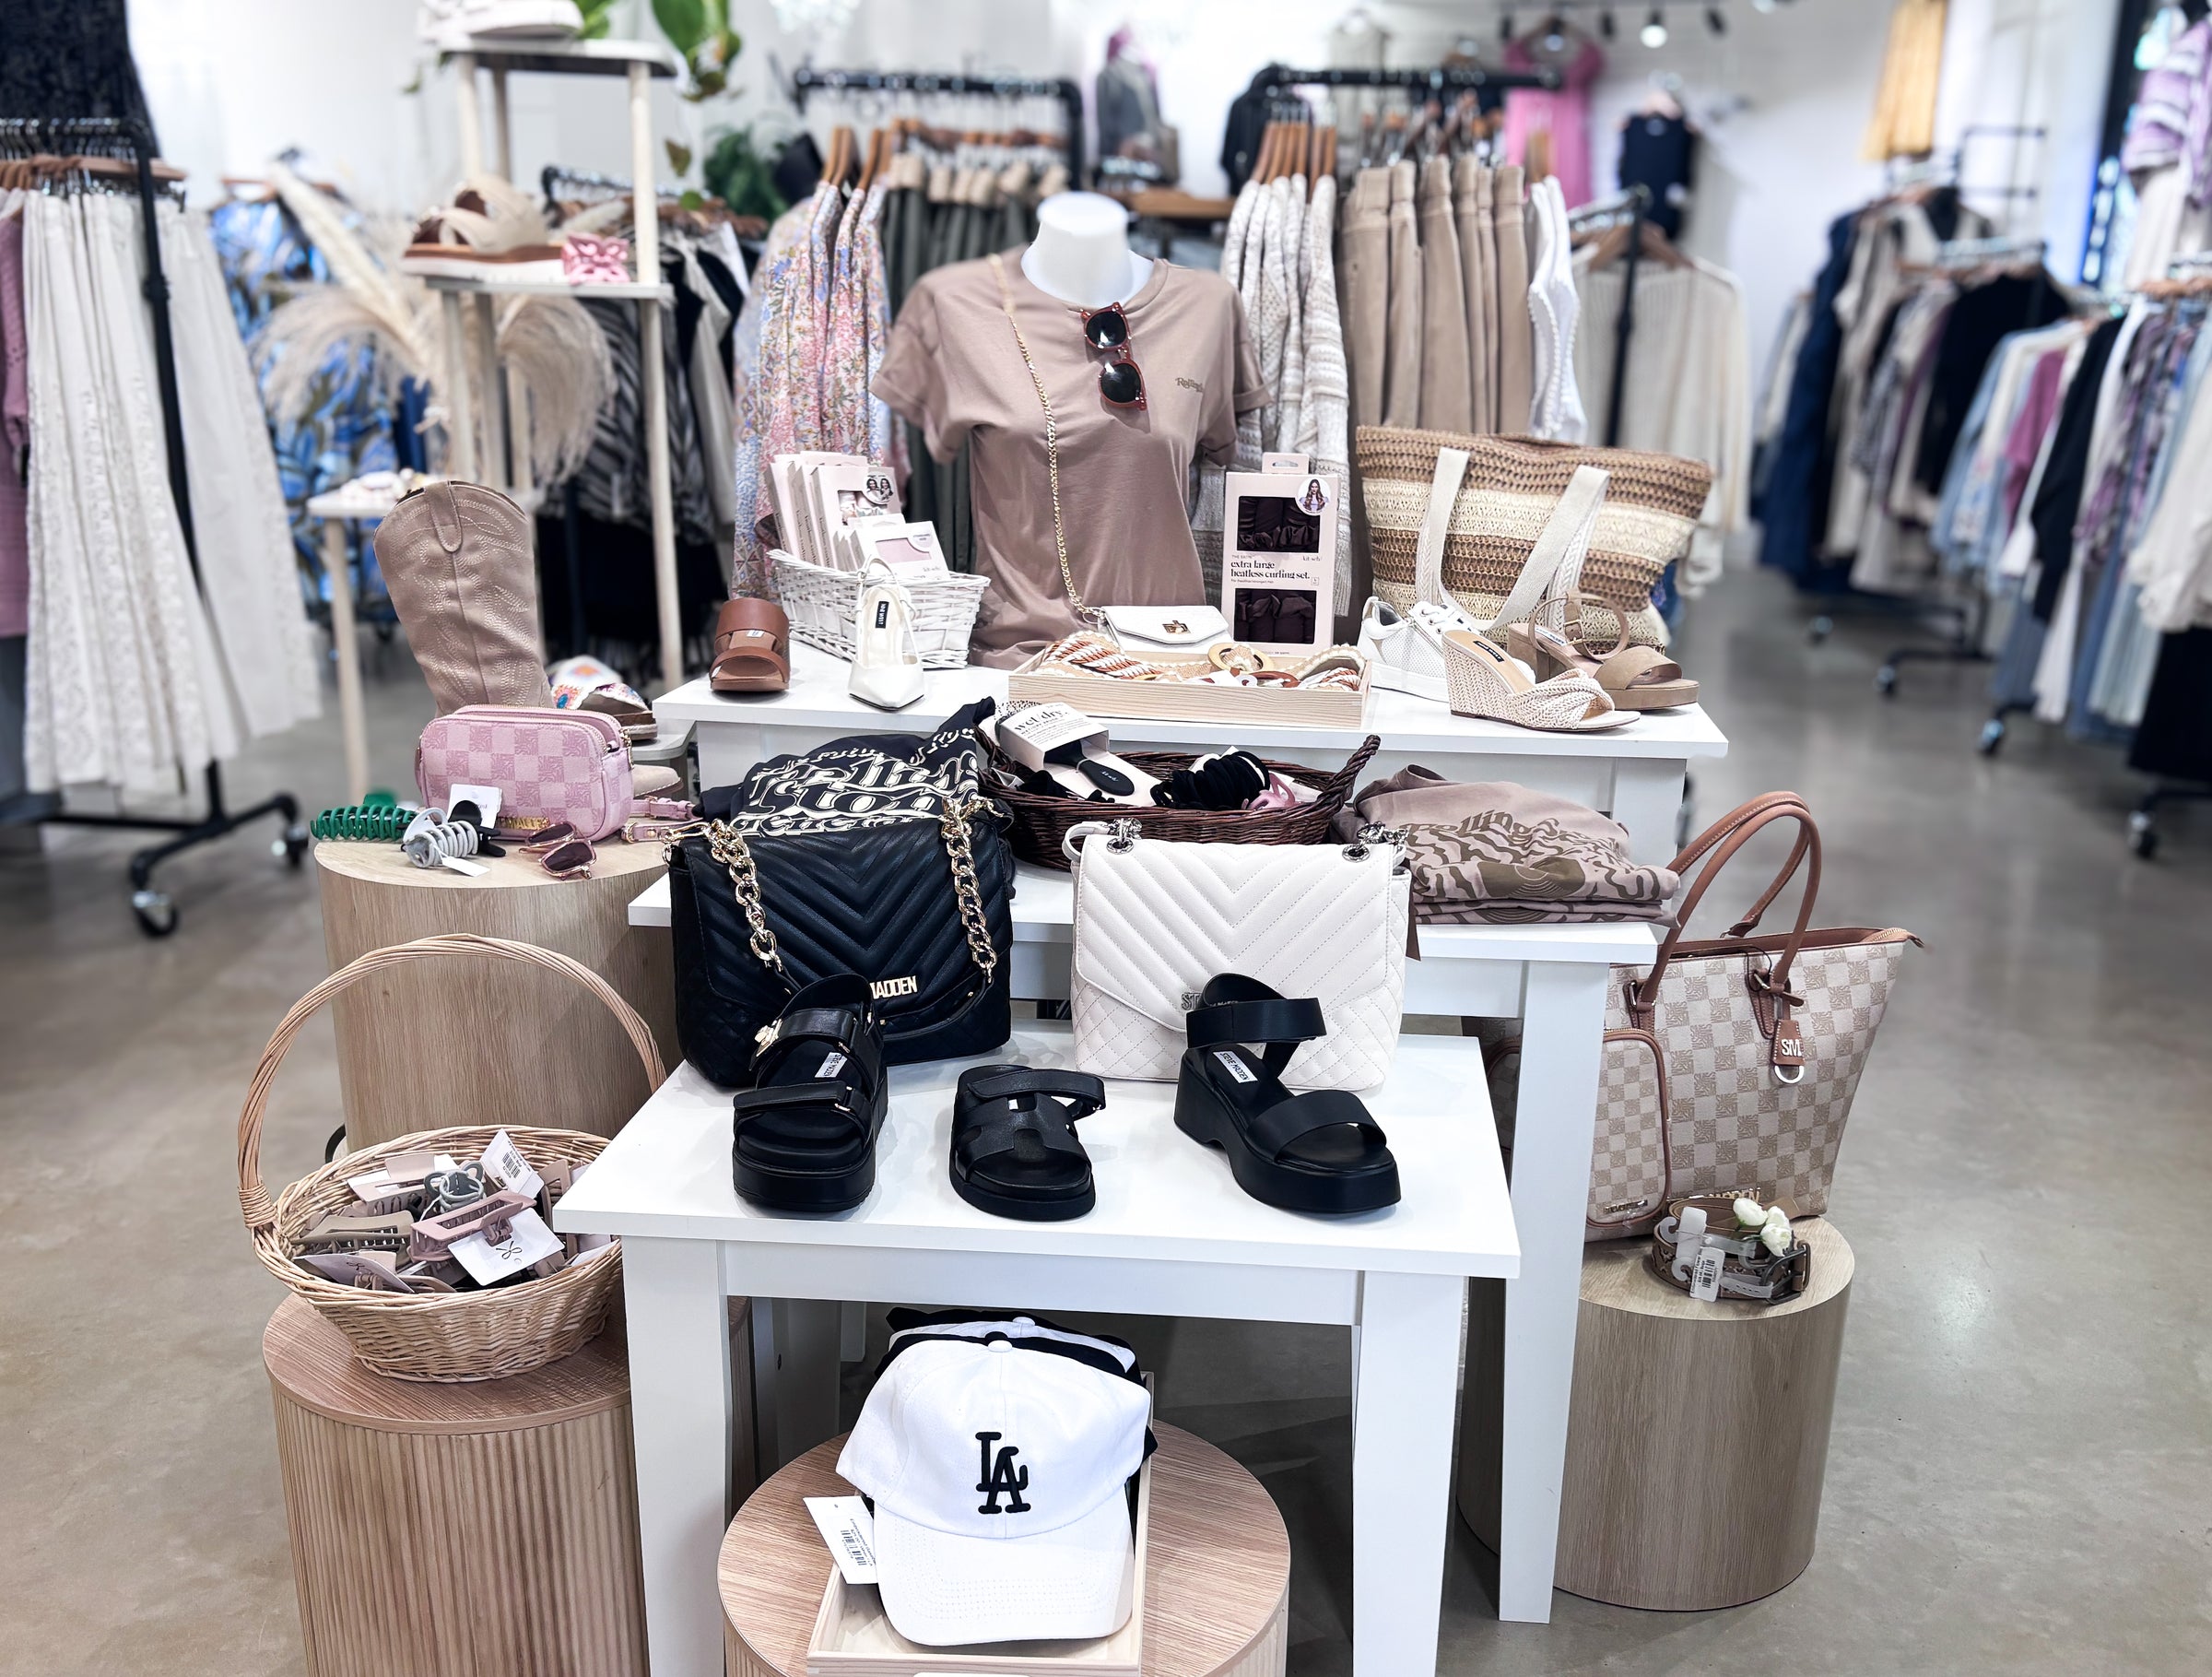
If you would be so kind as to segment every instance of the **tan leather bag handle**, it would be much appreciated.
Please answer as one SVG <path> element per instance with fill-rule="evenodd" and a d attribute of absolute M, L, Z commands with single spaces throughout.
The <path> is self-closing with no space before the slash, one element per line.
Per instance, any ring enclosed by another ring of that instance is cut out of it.
<path fill-rule="evenodd" d="M 1665 972 L 1676 954 L 1702 897 L 1735 854 L 1760 831 L 1776 821 L 1794 820 L 1800 830 L 1788 859 L 1747 918 L 1731 928 L 1730 937 L 1745 937 L 1800 869 L 1809 861 L 1796 921 L 1763 986 L 1778 998 L 1786 993 L 1791 967 L 1809 928 L 1819 885 L 1821 856 L 1818 829 L 1804 800 L 1795 793 L 1777 792 L 1754 798 L 1728 814 L 1691 843 L 1673 862 L 1673 871 L 1685 874 L 1711 853 L 1685 896 L 1646 979 L 1630 986 L 1628 1001 L 1631 1016 L 1641 1023 L 1649 1021 Z"/>

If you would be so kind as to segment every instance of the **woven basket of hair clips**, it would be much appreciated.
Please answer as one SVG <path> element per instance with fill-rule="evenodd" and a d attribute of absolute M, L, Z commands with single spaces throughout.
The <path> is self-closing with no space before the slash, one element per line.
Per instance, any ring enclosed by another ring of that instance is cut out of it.
<path fill-rule="evenodd" d="M 649 1027 L 605 981 L 569 956 L 534 946 L 469 934 L 424 939 L 365 953 L 307 992 L 283 1017 L 264 1052 L 240 1117 L 238 1162 L 241 1208 L 261 1263 L 346 1335 L 359 1359 L 376 1374 L 433 1383 L 488 1380 L 528 1372 L 576 1352 L 601 1331 L 618 1290 L 622 1265 L 619 1249 L 543 1278 L 474 1292 L 406 1293 L 364 1290 L 325 1279 L 294 1261 L 307 1232 L 323 1219 L 359 1201 L 348 1183 L 396 1153 L 427 1151 L 474 1161 L 497 1136 L 499 1126 L 443 1128 L 407 1135 L 347 1154 L 270 1197 L 259 1171 L 261 1134 L 272 1084 L 291 1043 L 323 1004 L 346 989 L 402 964 L 430 958 L 472 957 L 533 964 L 574 981 L 612 1010 L 639 1055 L 650 1090 L 666 1076 Z M 509 1125 L 508 1135 L 527 1161 L 582 1165 L 598 1157 L 607 1139 L 583 1132 Z"/>
<path fill-rule="evenodd" d="M 1012 813 L 1008 842 L 1017 858 L 1064 872 L 1071 870 L 1061 844 L 1073 826 L 1111 817 L 1138 820 L 1146 838 L 1166 841 L 1288 845 L 1330 844 L 1335 817 L 1350 797 L 1359 775 L 1380 748 L 1380 737 L 1369 736 L 1340 769 L 1322 779 L 1311 767 L 1261 759 L 1265 770 L 1315 789 L 1314 800 L 1286 809 L 1218 811 L 1100 803 L 1021 790 L 995 776 L 988 791 Z M 1200 759 L 1192 753 L 1125 751 L 1115 756 L 1162 781 L 1177 771 L 1191 769 Z M 985 750 L 994 767 L 1017 774 L 1020 771 L 987 741 Z"/>

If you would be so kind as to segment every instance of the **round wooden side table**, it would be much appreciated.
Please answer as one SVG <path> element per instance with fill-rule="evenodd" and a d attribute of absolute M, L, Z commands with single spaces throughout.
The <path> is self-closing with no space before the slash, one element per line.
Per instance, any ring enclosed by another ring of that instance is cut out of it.
<path fill-rule="evenodd" d="M 335 1000 L 333 1009 L 348 1145 L 356 1149 L 449 1122 L 519 1122 L 613 1136 L 642 1103 L 646 1091 L 636 1056 L 605 1007 L 572 985 L 523 966 L 456 961 L 419 963 L 392 971 Z M 627 906 L 665 868 L 659 844 L 600 843 L 592 879 L 561 881 L 519 853 L 477 859 L 488 870 L 479 877 L 413 866 L 394 844 L 324 841 L 316 846 L 327 955 L 333 972 L 369 951 L 439 934 L 471 933 L 530 943 L 571 956 L 602 976 L 649 1023 L 667 1065 L 677 1064 L 672 950 L 666 931 L 629 926 Z M 440 1116 L 489 1098 L 497 1092 L 499 1107 L 464 1120 Z"/>
<path fill-rule="evenodd" d="M 1155 1423 L 1159 1448 L 1153 1459 L 1143 1667 L 1147 1677 L 1283 1677 L 1287 1663 L 1289 1546 L 1281 1516 L 1256 1480 L 1233 1459 L 1184 1430 Z M 807 1646 L 833 1563 L 802 1498 L 855 1494 L 834 1470 L 845 1439 L 841 1435 L 788 1464 L 750 1496 L 724 1536 L 719 1568 L 730 1677 L 806 1677 Z"/>
<path fill-rule="evenodd" d="M 312 1677 L 643 1677 L 647 1671 L 628 1371 L 619 1338 L 610 1334 L 538 1372 L 489 1382 L 441 1384 L 389 1379 L 363 1369 L 342 1335 L 295 1297 L 280 1305 L 264 1334 L 307 1663 Z"/>
<path fill-rule="evenodd" d="M 1824 1218 L 1794 1224 L 1813 1253 L 1809 1289 L 1796 1299 L 1772 1306 L 1744 1302 L 1700 1303 L 1650 1273 L 1647 1240 L 1594 1244 L 1584 1255 L 1555 1581 L 1559 1589 L 1619 1606 L 1684 1611 L 1721 1609 L 1758 1600 L 1789 1585 L 1812 1560 L 1853 1263 L 1852 1248 Z M 1456 1502 L 1462 1516 L 1493 1550 L 1497 1541 L 1497 1289 L 1473 1289 Z"/>

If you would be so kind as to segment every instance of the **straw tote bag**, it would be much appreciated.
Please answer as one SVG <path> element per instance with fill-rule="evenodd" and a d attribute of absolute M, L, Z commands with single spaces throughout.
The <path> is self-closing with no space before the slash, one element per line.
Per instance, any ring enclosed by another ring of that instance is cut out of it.
<path fill-rule="evenodd" d="M 1794 793 L 1772 793 L 1749 801 L 1713 825 L 1669 865 L 1683 877 L 1703 861 L 1651 969 L 1615 968 L 1600 1084 L 1585 1236 L 1594 1242 L 1648 1234 L 1676 1198 L 1753 1192 L 1766 1204 L 1786 1199 L 1801 1216 L 1824 1211 L 1841 1134 L 1906 944 L 1920 941 L 1903 928 L 1810 928 L 1820 875 L 1819 836 L 1806 804 Z M 1794 822 L 1798 833 L 1788 860 L 1747 914 L 1718 939 L 1686 940 L 1682 930 L 1729 861 L 1757 833 L 1778 821 Z M 1519 1041 L 1507 1039 L 1488 1049 L 1494 1107 L 1508 1123 L 1518 1074 Z M 1805 880 L 1795 926 L 1787 933 L 1754 936 L 1760 918 L 1803 868 Z"/>
<path fill-rule="evenodd" d="M 1594 467 L 1606 477 L 1604 499 L 1590 527 L 1577 586 L 1584 601 L 1579 623 L 1555 623 L 1564 632 L 1600 645 L 1615 643 L 1624 616 L 1629 644 L 1664 646 L 1669 637 L 1650 596 L 1668 565 L 1685 558 L 1712 487 L 1712 468 L 1698 461 L 1668 455 L 1510 437 L 1360 427 L 1356 450 L 1370 531 L 1375 595 L 1401 612 L 1423 597 L 1419 549 L 1443 451 L 1460 451 L 1469 459 L 1440 543 L 1441 588 L 1480 623 L 1497 621 L 1579 470 Z"/>

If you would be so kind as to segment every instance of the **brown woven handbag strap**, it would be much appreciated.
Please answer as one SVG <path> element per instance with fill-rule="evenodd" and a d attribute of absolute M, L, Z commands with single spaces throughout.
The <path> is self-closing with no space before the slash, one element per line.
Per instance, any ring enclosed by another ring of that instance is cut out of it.
<path fill-rule="evenodd" d="M 367 952 L 316 985 L 288 1010 L 271 1036 L 254 1073 L 239 1121 L 238 1157 L 240 1208 L 249 1229 L 257 1234 L 274 1224 L 276 1204 L 263 1184 L 259 1157 L 262 1128 L 269 1093 L 279 1067 L 296 1036 L 325 1002 L 370 976 L 397 965 L 432 957 L 459 956 L 512 961 L 561 974 L 581 985 L 609 1009 L 635 1048 L 647 1075 L 649 1091 L 659 1087 L 666 1074 L 649 1026 L 603 978 L 569 956 L 535 946 L 467 933 L 427 938 Z"/>
<path fill-rule="evenodd" d="M 1630 988 L 1628 1001 L 1632 1020 L 1647 1029 L 1664 974 L 1674 957 L 1704 895 L 1735 854 L 1761 830 L 1776 821 L 1792 820 L 1799 825 L 1798 838 L 1782 869 L 1735 937 L 1744 935 L 1805 864 L 1809 862 L 1796 921 L 1765 982 L 1771 992 L 1786 993 L 1791 968 L 1810 925 L 1819 884 L 1821 859 L 1818 833 L 1806 804 L 1794 793 L 1771 793 L 1747 802 L 1706 831 L 1675 859 L 1673 871 L 1686 873 L 1710 854 L 1684 897 L 1646 979 Z"/>

